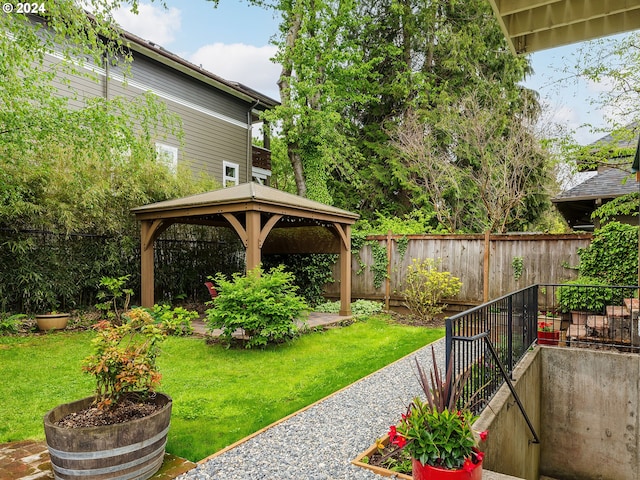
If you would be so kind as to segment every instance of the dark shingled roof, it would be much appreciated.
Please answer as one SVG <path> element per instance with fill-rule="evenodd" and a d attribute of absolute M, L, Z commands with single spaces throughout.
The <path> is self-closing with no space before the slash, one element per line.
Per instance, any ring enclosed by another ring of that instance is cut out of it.
<path fill-rule="evenodd" d="M 638 186 L 630 176 L 630 172 L 621 170 L 616 168 L 609 168 L 572 188 L 562 193 L 552 200 L 554 203 L 601 198 L 615 198 L 638 190 Z"/>

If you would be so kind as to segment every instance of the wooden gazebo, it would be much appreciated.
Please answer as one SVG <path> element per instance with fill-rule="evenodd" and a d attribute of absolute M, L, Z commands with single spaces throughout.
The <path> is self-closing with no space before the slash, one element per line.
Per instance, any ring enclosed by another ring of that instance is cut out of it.
<path fill-rule="evenodd" d="M 350 315 L 351 289 L 351 225 L 358 219 L 359 215 L 252 182 L 182 198 L 151 204 L 131 209 L 141 224 L 141 304 L 148 307 L 154 305 L 154 242 L 172 224 L 193 224 L 232 228 L 246 247 L 246 269 L 251 269 L 260 264 L 263 253 L 340 253 L 340 315 Z"/>

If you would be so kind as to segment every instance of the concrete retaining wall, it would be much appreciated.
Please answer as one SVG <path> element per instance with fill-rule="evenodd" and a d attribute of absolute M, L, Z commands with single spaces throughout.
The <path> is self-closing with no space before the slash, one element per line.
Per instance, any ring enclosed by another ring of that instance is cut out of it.
<path fill-rule="evenodd" d="M 539 480 L 539 470 L 540 445 L 532 443 L 533 438 L 525 419 L 521 413 L 506 383 L 497 393 L 474 425 L 474 429 L 478 431 L 489 430 L 488 439 L 481 446 L 485 453 L 485 468 L 528 480 Z M 514 387 L 536 431 L 540 434 L 540 354 L 540 349 L 536 348 L 527 353 L 514 372 Z"/>
<path fill-rule="evenodd" d="M 531 444 L 532 435 L 506 384 L 501 388 L 474 426 L 478 431 L 489 430 L 489 436 L 483 447 L 486 454 L 485 465 L 487 469 L 531 480 L 537 480 L 540 475 L 566 480 L 640 480 L 640 425 L 639 412 L 640 390 L 640 355 L 575 348 L 537 347 L 527 354 L 514 373 L 516 390 L 541 440 L 539 445 Z"/>
<path fill-rule="evenodd" d="M 638 452 L 640 355 L 570 348 L 542 348 L 541 370 L 542 444 L 540 459 L 541 463 L 540 470 L 543 475 L 563 479 L 600 480 L 639 479 L 640 466 Z"/>

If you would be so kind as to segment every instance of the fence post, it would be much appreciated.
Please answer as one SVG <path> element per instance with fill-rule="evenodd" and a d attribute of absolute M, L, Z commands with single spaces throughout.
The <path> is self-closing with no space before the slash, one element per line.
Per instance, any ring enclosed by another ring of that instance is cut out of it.
<path fill-rule="evenodd" d="M 490 230 L 486 230 L 484 238 L 484 246 L 483 279 L 483 302 L 485 303 L 489 301 L 489 290 L 490 260 Z"/>
<path fill-rule="evenodd" d="M 390 303 L 391 281 L 391 270 L 392 248 L 392 231 L 388 229 L 387 236 L 386 244 L 387 254 L 387 275 L 385 281 L 385 308 L 388 312 L 390 309 Z"/>

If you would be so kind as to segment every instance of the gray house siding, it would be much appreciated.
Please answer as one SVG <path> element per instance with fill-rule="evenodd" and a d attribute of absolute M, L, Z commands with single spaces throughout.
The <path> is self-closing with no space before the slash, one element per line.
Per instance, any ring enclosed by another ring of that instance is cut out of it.
<path fill-rule="evenodd" d="M 136 52 L 130 70 L 131 78 L 147 86 L 153 91 L 160 91 L 206 109 L 217 112 L 224 116 L 246 125 L 247 121 L 246 113 L 249 109 L 250 105 L 222 91 L 215 91 L 181 72 L 168 70 L 166 66 L 147 58 Z"/>
<path fill-rule="evenodd" d="M 187 165 L 197 174 L 202 172 L 211 176 L 223 185 L 223 162 L 230 162 L 238 166 L 239 183 L 251 181 L 251 128 L 249 116 L 257 101 L 244 91 L 235 91 L 232 84 L 190 65 L 185 66 L 179 58 L 177 63 L 162 57 L 154 47 L 149 47 L 149 56 L 145 56 L 146 48 L 143 41 L 142 52 L 139 44 L 133 51 L 133 61 L 125 77 L 123 70 L 119 67 L 110 66 L 107 71 L 104 67 L 88 64 L 82 69 L 96 78 L 60 74 L 54 83 L 62 95 L 71 95 L 70 88 L 81 98 L 70 102 L 71 108 L 83 108 L 85 99 L 97 96 L 135 98 L 147 92 L 151 92 L 164 102 L 168 110 L 181 118 L 184 136 L 182 143 L 172 135 L 156 139 L 158 143 L 178 148 L 178 163 Z M 53 53 L 48 60 L 54 64 L 61 60 Z M 262 110 L 269 103 L 260 105 Z M 108 72 L 109 82 L 105 81 Z M 214 77 L 212 81 L 207 75 Z M 193 69 L 193 76 L 189 75 Z"/>

